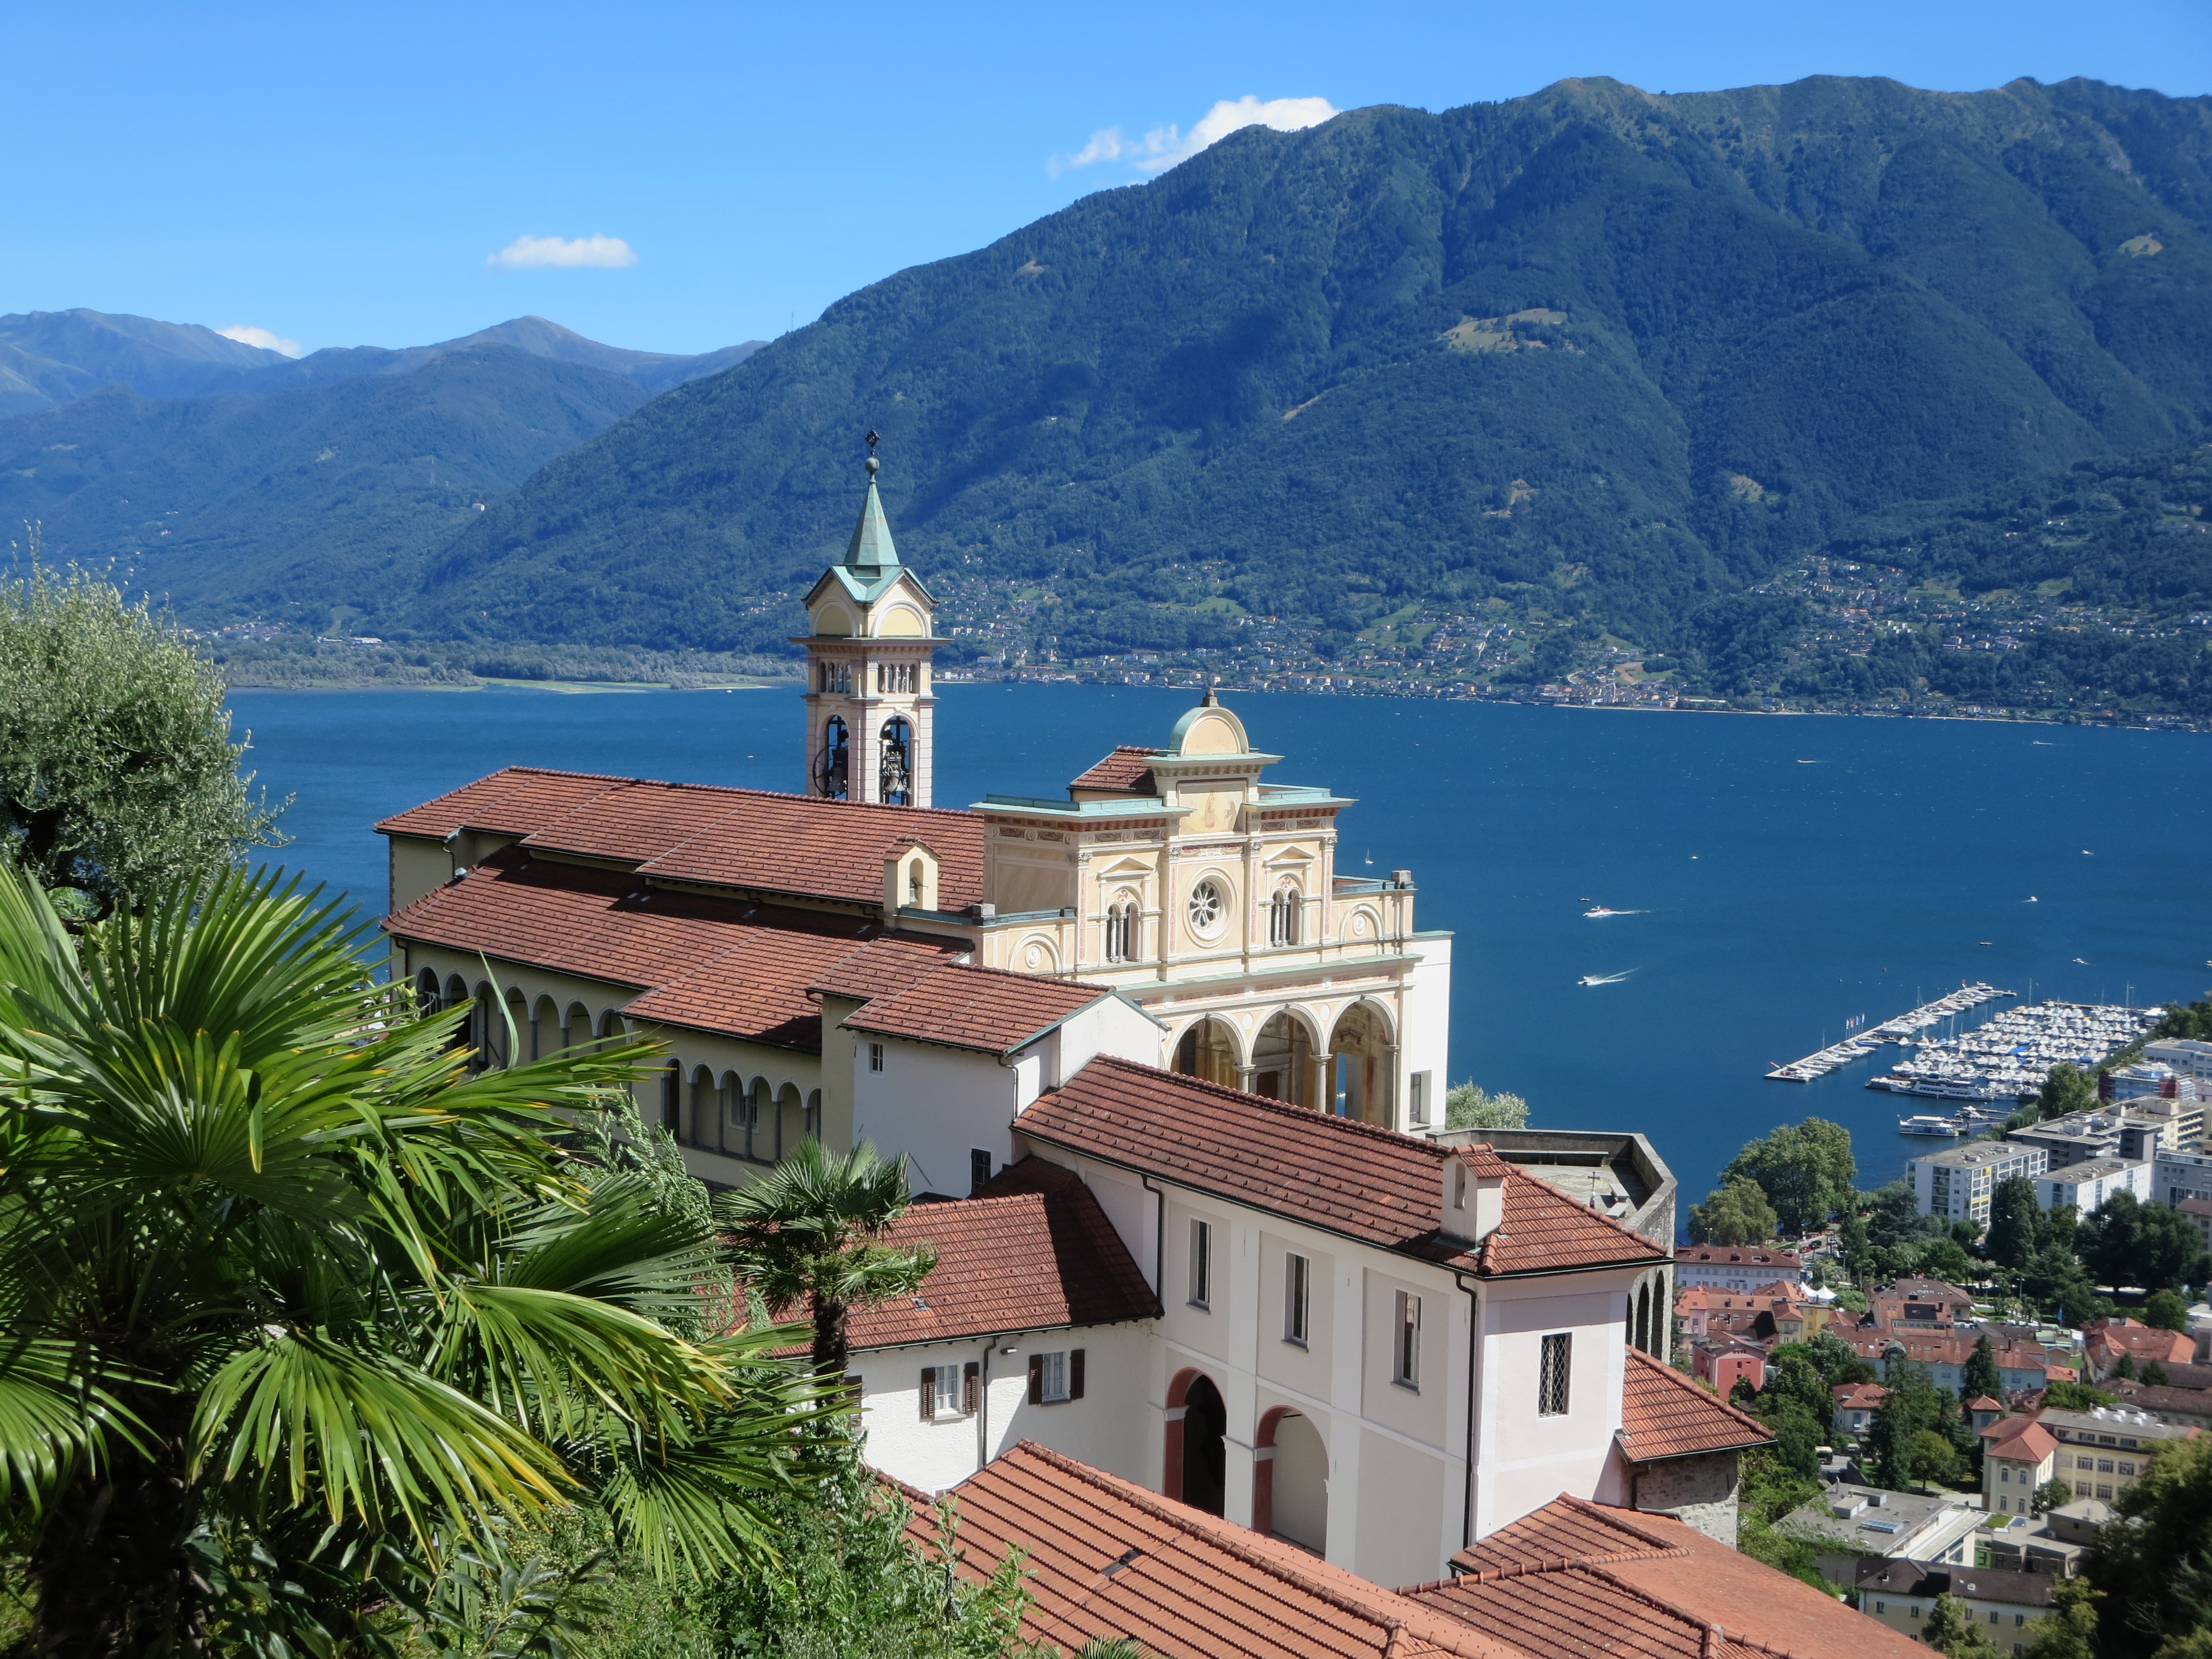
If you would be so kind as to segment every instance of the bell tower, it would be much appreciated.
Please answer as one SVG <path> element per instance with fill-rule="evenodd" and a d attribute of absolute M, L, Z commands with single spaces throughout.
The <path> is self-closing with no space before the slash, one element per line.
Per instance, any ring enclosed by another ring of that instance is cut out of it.
<path fill-rule="evenodd" d="M 896 805 L 929 806 L 932 803 L 933 714 L 933 598 L 898 558 L 878 491 L 877 433 L 868 432 L 866 495 L 843 560 L 828 569 L 805 596 L 811 633 L 794 641 L 807 650 L 805 793 L 817 797 Z"/>

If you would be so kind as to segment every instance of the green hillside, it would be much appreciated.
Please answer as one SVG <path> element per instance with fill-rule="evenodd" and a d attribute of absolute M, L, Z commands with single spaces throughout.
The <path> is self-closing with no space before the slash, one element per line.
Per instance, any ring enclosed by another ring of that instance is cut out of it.
<path fill-rule="evenodd" d="M 793 598 L 847 533 L 861 432 L 884 433 L 886 490 L 903 550 L 948 598 L 945 622 L 978 650 L 1067 656 L 1272 637 L 1287 657 L 1419 651 L 1431 628 L 1502 616 L 1547 633 L 1548 669 L 1595 640 L 1749 660 L 1784 622 L 1759 606 L 1715 607 L 1879 510 L 2193 441 L 2212 422 L 2212 104 L 2078 82 L 1939 95 L 1883 81 L 1817 78 L 1784 87 L 1665 97 L 1596 79 L 1438 114 L 1371 107 L 1294 135 L 1248 128 L 1144 186 L 1100 192 L 975 253 L 907 270 L 852 295 L 730 372 L 679 387 L 539 472 L 458 535 L 393 632 L 765 650 L 793 629 Z"/>
<path fill-rule="evenodd" d="M 419 592 L 428 561 L 479 514 L 477 507 L 638 407 L 650 394 L 630 379 L 495 344 L 441 356 L 410 374 L 361 376 L 335 385 L 259 396 L 153 401 L 120 386 L 0 425 L 0 525 L 41 520 L 49 554 L 88 562 L 111 560 L 173 603 L 185 621 L 206 623 L 257 618 L 322 631 L 370 631 L 366 620 L 389 611 L 392 595 Z"/>

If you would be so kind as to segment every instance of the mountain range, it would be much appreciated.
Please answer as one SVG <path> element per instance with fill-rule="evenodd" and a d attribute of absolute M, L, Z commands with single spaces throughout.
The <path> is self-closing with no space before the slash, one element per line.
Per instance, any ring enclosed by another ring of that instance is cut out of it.
<path fill-rule="evenodd" d="M 1943 94 L 1878 80 L 1817 77 L 1788 85 L 1670 96 L 1594 78 L 1440 113 L 1373 106 L 1293 134 L 1249 127 L 1143 185 L 1100 191 L 978 251 L 890 275 L 734 365 L 659 390 L 647 364 L 569 362 L 601 379 L 530 382 L 549 417 L 468 479 L 453 508 L 404 496 L 429 438 L 371 439 L 375 422 L 437 420 L 448 370 L 479 398 L 514 367 L 482 343 L 376 356 L 419 397 L 330 406 L 383 486 L 349 497 L 331 441 L 238 415 L 179 420 L 106 394 L 0 423 L 0 512 L 46 500 L 49 536 L 72 550 L 125 553 L 201 610 L 332 607 L 386 637 L 773 652 L 796 620 L 795 599 L 850 528 L 861 433 L 883 434 L 884 485 L 902 551 L 945 596 L 945 621 L 976 651 L 1066 656 L 1266 639 L 1323 661 L 1420 650 L 1486 622 L 1699 661 L 1776 623 L 1787 609 L 1735 601 L 1829 545 L 1917 545 L 1899 526 L 1971 517 L 1978 492 L 2027 499 L 2079 463 L 2148 478 L 2212 428 L 2212 103 L 2077 81 Z M 166 386 L 230 374 L 259 396 L 336 396 L 349 354 L 269 362 L 196 336 L 169 347 Z M 2100 581 L 2172 608 L 2206 586 L 2201 576 Z M 217 467 L 161 459 L 219 427 L 231 446 Z M 154 485 L 111 489 L 96 470 L 126 450 Z M 2186 566 L 2209 538 L 2138 543 Z M 2007 589 L 2001 536 L 1972 580 Z M 363 538 L 348 529 L 373 497 L 381 527 Z M 254 522 L 264 491 L 290 515 Z"/>

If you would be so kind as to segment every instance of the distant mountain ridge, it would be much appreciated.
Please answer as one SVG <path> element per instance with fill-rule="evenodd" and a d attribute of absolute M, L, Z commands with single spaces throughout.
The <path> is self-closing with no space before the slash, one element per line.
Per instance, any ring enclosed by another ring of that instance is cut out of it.
<path fill-rule="evenodd" d="M 536 475 L 462 532 L 404 618 L 420 632 L 765 648 L 792 627 L 791 599 L 845 533 L 858 434 L 884 433 L 884 487 L 904 553 L 951 592 L 947 619 L 976 628 L 1018 616 L 1012 642 L 1066 654 L 1188 644 L 1245 614 L 1346 655 L 1407 618 L 1503 604 L 1664 647 L 1705 605 L 1895 501 L 1950 497 L 2093 456 L 2155 450 L 2212 430 L 2212 103 L 2077 81 L 1950 95 L 1875 80 L 1817 77 L 1790 85 L 1669 97 L 1595 78 L 1441 113 L 1369 107 L 1295 134 L 1247 128 L 1143 186 L 1097 193 L 975 252 L 905 270 L 855 293 L 728 374 L 679 387 Z"/>
<path fill-rule="evenodd" d="M 582 365 L 632 380 L 652 392 L 740 363 L 765 343 L 754 340 L 698 356 L 641 352 L 600 344 L 539 316 L 515 319 L 453 340 L 415 348 L 326 348 L 298 359 L 231 339 L 209 327 L 80 310 L 0 315 L 0 416 L 23 414 L 70 402 L 111 385 L 125 385 L 143 397 L 161 398 L 267 393 L 302 386 L 329 384 L 365 374 L 408 373 L 446 355 L 486 344 L 509 346 L 537 356 Z"/>

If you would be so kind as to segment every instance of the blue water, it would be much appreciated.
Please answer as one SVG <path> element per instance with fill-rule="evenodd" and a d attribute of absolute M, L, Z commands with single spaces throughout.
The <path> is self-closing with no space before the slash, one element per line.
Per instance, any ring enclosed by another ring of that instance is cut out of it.
<path fill-rule="evenodd" d="M 1762 1073 L 1835 1040 L 1853 1015 L 1877 1023 L 1971 977 L 2042 996 L 2158 1002 L 2205 995 L 2212 973 L 2212 738 L 2188 734 L 1942 721 L 1637 714 L 1473 703 L 1249 695 L 1231 698 L 1261 748 L 1285 756 L 1274 781 L 1327 785 L 1360 801 L 1340 819 L 1340 871 L 1413 869 L 1420 925 L 1457 933 L 1451 1074 L 1526 1096 L 1538 1125 L 1644 1131 L 1696 1199 L 1743 1140 L 1812 1113 L 1853 1130 L 1863 1186 L 1888 1179 L 1927 1145 L 1896 1136 L 1897 1103 L 1863 1087 L 1869 1061 L 1804 1086 L 1766 1082 Z M 374 821 L 508 763 L 788 790 L 799 782 L 796 694 L 784 691 L 574 695 L 494 692 L 235 693 L 232 701 L 263 783 L 295 796 L 284 861 L 380 907 L 386 868 Z M 1125 687 L 958 685 L 940 688 L 937 801 L 957 806 L 991 793 L 1051 795 L 1115 743 L 1163 743 L 1189 694 Z M 1626 973 L 1620 983 L 1583 988 L 1583 975 Z M 1640 914 L 1588 921 L 1594 903 Z"/>

